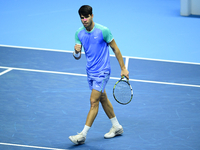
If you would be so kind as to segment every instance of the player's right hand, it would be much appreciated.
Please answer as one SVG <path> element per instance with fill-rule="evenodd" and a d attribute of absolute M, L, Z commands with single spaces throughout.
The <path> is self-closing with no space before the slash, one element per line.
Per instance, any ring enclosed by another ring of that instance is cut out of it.
<path fill-rule="evenodd" d="M 74 47 L 75 53 L 77 54 L 81 52 L 82 46 L 83 45 L 78 45 L 77 43 Z"/>

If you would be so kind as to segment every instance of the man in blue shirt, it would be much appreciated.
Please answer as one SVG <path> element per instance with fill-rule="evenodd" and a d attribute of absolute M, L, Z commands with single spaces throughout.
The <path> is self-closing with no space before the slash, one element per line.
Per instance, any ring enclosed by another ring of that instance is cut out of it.
<path fill-rule="evenodd" d="M 101 25 L 94 22 L 93 19 L 92 6 L 84 5 L 79 9 L 79 13 L 83 27 L 78 29 L 75 35 L 75 50 L 73 55 L 77 60 L 81 58 L 81 51 L 83 46 L 86 56 L 87 64 L 86 63 L 87 79 L 91 90 L 90 103 L 91 105 L 90 110 L 87 116 L 86 122 L 82 132 L 77 135 L 69 136 L 69 138 L 73 143 L 78 144 L 82 144 L 86 141 L 86 136 L 95 119 L 97 115 L 99 106 L 99 102 L 101 103 L 104 110 L 108 117 L 111 121 L 112 127 L 109 132 L 104 135 L 105 138 L 110 138 L 114 137 L 123 133 L 123 128 L 119 123 L 115 115 L 112 104 L 107 97 L 105 87 L 109 79 L 111 70 L 110 64 L 109 47 L 110 46 L 115 54 L 121 68 L 121 76 L 126 76 L 124 77 L 129 78 L 129 73 L 124 64 L 122 56 L 120 51 L 110 31 L 107 27 Z"/>

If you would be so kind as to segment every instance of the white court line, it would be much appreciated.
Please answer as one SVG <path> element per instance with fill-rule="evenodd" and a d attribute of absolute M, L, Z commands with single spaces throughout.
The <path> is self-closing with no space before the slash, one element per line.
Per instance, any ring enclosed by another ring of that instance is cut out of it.
<path fill-rule="evenodd" d="M 70 150 L 68 149 L 60 149 L 56 148 L 42 147 L 36 146 L 24 145 L 18 144 L 4 143 L 0 143 L 0 145 L 10 146 L 21 147 L 32 148 L 39 149 L 52 150 Z"/>
<path fill-rule="evenodd" d="M 16 48 L 27 49 L 34 50 L 47 51 L 61 52 L 69 53 L 73 53 L 73 51 L 61 50 L 49 49 L 45 48 L 41 48 L 27 47 L 16 46 L 8 45 L 1 45 L 0 43 L 0 46 L 5 47 Z"/>
<path fill-rule="evenodd" d="M 146 60 L 155 61 L 167 62 L 176 63 L 190 64 L 195 65 L 200 65 L 200 63 L 187 62 L 179 61 L 163 60 L 159 59 L 143 58 L 137 57 L 123 56 L 125 59 L 125 65 L 127 68 L 128 69 L 129 58 L 136 59 Z M 200 87 L 200 85 L 184 84 L 177 83 L 163 82 L 156 81 L 142 80 L 134 79 L 130 79 L 130 81 L 141 82 L 151 83 L 158 84 L 174 85 L 181 86 L 185 86 L 196 87 Z M 17 48 L 26 49 L 36 50 L 47 51 L 62 52 L 69 53 L 73 53 L 73 51 L 59 50 L 51 49 L 39 48 L 27 47 L 17 46 L 5 45 L 1 45 L 0 43 L 0 46 L 7 47 Z M 29 69 L 17 68 L 13 68 L 11 69 L 26 71 L 40 72 L 47 73 L 64 74 L 69 75 L 82 76 L 86 76 L 88 75 L 82 74 L 69 73 L 63 72 L 49 71 L 41 70 Z M 9 69 L 11 67 L 0 67 L 1 68 Z M 111 79 L 118 79 L 120 78 L 111 77 Z M 109 56 L 115 57 L 115 55 L 111 55 Z M 83 54 L 85 53 L 83 52 L 82 52 Z"/>
<path fill-rule="evenodd" d="M 8 69 L 0 73 L 0 76 L 14 69 L 10 68 L 8 68 Z"/>
<path fill-rule="evenodd" d="M 178 86 L 183 86 L 194 87 L 198 87 L 199 89 L 200 85 L 185 84 L 177 83 L 163 82 L 156 81 L 144 80 L 133 79 L 129 79 L 129 81 L 140 82 L 148 83 L 157 84 L 171 85 Z M 119 80 L 121 78 L 111 77 L 111 79 Z"/>
<path fill-rule="evenodd" d="M 166 62 L 177 63 L 189 64 L 196 65 L 200 65 L 200 63 L 190 62 L 179 61 L 167 60 L 161 59 L 145 58 L 139 57 L 123 56 L 123 58 L 127 58 L 128 57 L 130 60 L 130 58 L 135 59 L 145 60 L 156 61 Z M 1 47 L 9 47 L 14 48 L 29 49 L 34 50 L 49 51 L 60 52 L 69 53 L 73 53 L 73 51 L 65 50 L 60 50 L 52 49 L 42 48 L 26 47 L 20 46 L 6 45 L 0 44 Z M 115 57 L 115 55 L 111 55 L 109 56 Z M 85 54 L 84 52 L 81 53 Z"/>
<path fill-rule="evenodd" d="M 130 57 L 126 57 L 125 60 L 125 66 L 128 71 L 129 58 Z"/>
<path fill-rule="evenodd" d="M 11 66 L 12 70 L 29 71 L 34 72 L 49 73 L 58 74 L 69 75 L 78 76 L 82 76 L 86 77 L 88 75 L 84 74 L 71 73 L 63 72 L 53 71 L 39 70 L 33 69 L 17 68 L 12 67 Z M 198 87 L 199 89 L 200 85 L 185 84 L 177 83 L 164 82 L 154 81 L 144 80 L 132 79 L 128 79 L 131 81 L 140 82 L 149 83 L 158 84 L 171 85 L 182 86 L 197 87 Z M 111 79 L 118 80 L 121 78 L 111 77 L 109 78 Z M 11 68 L 10 67 L 6 67 L 0 66 L 0 68 L 7 69 Z"/>
<path fill-rule="evenodd" d="M 13 70 L 27 71 L 36 72 L 46 73 L 59 74 L 69 75 L 78 76 L 88 76 L 86 74 L 82 74 L 70 73 L 65 72 L 51 71 L 42 70 L 30 69 L 20 68 L 16 68 L 12 67 Z M 0 68 L 7 69 L 10 67 L 6 67 L 0 66 Z"/>
<path fill-rule="evenodd" d="M 130 79 L 130 81 L 141 82 L 149 83 L 160 84 L 171 85 L 182 86 L 195 87 L 200 87 L 200 85 L 194 85 L 188 84 L 174 83 L 166 82 L 152 81 L 144 80 Z"/>
<path fill-rule="evenodd" d="M 146 60 L 153 61 L 165 62 L 174 63 L 186 64 L 195 65 L 200 65 L 200 63 L 191 62 L 177 61 L 170 60 L 158 59 L 148 58 L 136 57 L 126 56 L 122 56 L 126 58 L 127 57 L 131 58 L 132 59 Z"/>

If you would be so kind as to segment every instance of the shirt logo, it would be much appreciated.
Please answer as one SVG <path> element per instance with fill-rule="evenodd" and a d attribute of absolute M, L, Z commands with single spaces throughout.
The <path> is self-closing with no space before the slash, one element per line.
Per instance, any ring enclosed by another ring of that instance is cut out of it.
<path fill-rule="evenodd" d="M 97 39 L 99 37 L 94 37 L 94 39 Z"/>

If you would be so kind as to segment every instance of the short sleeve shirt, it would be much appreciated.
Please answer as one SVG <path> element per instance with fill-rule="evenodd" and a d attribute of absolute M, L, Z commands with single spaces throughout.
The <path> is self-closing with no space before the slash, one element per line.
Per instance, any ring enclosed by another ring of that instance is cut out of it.
<path fill-rule="evenodd" d="M 88 74 L 91 75 L 95 74 L 94 75 L 109 71 L 109 73 L 111 69 L 110 68 L 109 44 L 113 39 L 113 37 L 109 29 L 106 27 L 96 23 L 92 31 L 88 32 L 84 27 L 79 28 L 76 33 L 75 36 L 75 43 L 78 44 L 82 45 L 84 49 L 87 61 L 86 68 Z"/>

